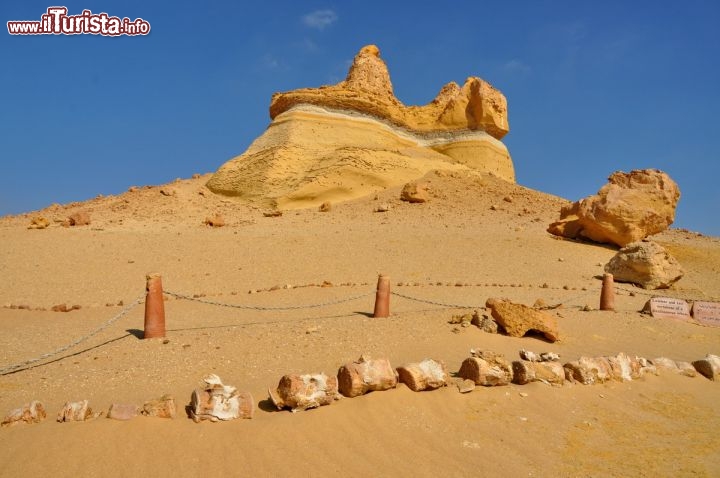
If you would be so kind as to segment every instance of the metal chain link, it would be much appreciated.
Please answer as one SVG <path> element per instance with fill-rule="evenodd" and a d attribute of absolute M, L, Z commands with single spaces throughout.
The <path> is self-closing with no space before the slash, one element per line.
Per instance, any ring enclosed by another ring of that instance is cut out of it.
<path fill-rule="evenodd" d="M 53 351 L 17 364 L 10 365 L 0 369 L 0 375 L 5 375 L 27 366 L 59 354 L 79 344 L 104 330 L 124 316 L 128 313 L 135 307 L 143 301 L 145 294 L 143 294 L 127 306 L 116 315 L 94 330 L 82 337 L 68 344 Z"/>
<path fill-rule="evenodd" d="M 266 311 L 296 310 L 323 307 L 352 301 L 369 296 L 376 292 L 371 292 L 338 300 L 321 303 L 296 306 L 275 307 L 259 306 L 255 306 L 225 303 L 216 301 L 199 298 L 166 290 L 165 289 L 164 293 L 179 299 L 183 299 L 198 302 L 205 304 L 230 308 Z"/>
<path fill-rule="evenodd" d="M 594 290 L 592 291 L 587 291 L 581 294 L 576 295 L 566 299 L 564 299 L 559 303 L 563 304 L 567 304 L 592 295 L 597 295 L 599 298 L 599 291 Z"/>
<path fill-rule="evenodd" d="M 485 308 L 485 305 L 472 305 L 450 304 L 431 300 L 421 299 L 414 297 L 409 296 L 393 291 L 392 290 L 391 294 L 410 300 L 433 305 L 436 305 L 449 308 Z M 597 291 L 590 291 L 564 300 L 560 303 L 567 303 L 592 295 L 597 294 Z"/>
<path fill-rule="evenodd" d="M 451 308 L 485 308 L 485 305 L 469 305 L 451 304 L 445 303 L 408 296 L 391 290 L 391 294 L 403 298 L 410 300 L 428 304 Z"/>
<path fill-rule="evenodd" d="M 621 291 L 638 295 L 649 297 L 659 297 L 665 294 L 669 293 L 668 297 L 669 296 L 676 295 L 680 297 L 672 297 L 675 298 L 679 298 L 688 301 L 701 301 L 714 300 L 718 298 L 713 297 L 708 298 L 696 299 L 685 295 L 680 291 L 674 291 L 670 289 L 664 289 L 652 291 L 647 291 L 635 289 L 629 289 L 617 286 L 615 286 L 616 291 Z"/>

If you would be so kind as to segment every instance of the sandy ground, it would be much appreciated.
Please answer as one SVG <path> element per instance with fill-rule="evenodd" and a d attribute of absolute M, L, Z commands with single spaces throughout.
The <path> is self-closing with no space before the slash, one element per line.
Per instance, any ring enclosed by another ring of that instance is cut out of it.
<path fill-rule="evenodd" d="M 442 360 L 455 373 L 471 347 L 501 352 L 514 361 L 519 349 L 559 352 L 564 362 L 587 356 L 626 354 L 690 361 L 720 352 L 720 330 L 679 321 L 654 319 L 638 312 L 651 294 L 624 284 L 616 299 L 617 312 L 598 312 L 601 267 L 616 253 L 612 248 L 557 239 L 544 232 L 565 200 L 485 177 L 428 174 L 435 195 L 429 204 L 400 203 L 398 188 L 340 205 L 325 214 L 313 209 L 287 212 L 281 217 L 263 217 L 263 209 L 215 196 L 204 187 L 208 175 L 159 187 L 142 187 L 124 194 L 0 219 L 0 368 L 58 349 L 97 328 L 143 296 L 146 272 L 161 272 L 165 290 L 230 304 L 279 307 L 326 303 L 363 295 L 357 299 L 322 307 L 280 311 L 227 308 L 169 297 L 166 303 L 167 340 L 139 340 L 143 326 L 142 304 L 90 339 L 55 356 L 0 377 L 0 414 L 38 398 L 50 413 L 46 422 L 0 429 L 0 476 L 329 476 L 548 476 L 720 476 L 720 387 L 716 382 L 666 373 L 631 382 L 553 387 L 544 384 L 483 388 L 462 395 L 453 387 L 415 394 L 403 385 L 302 413 L 272 411 L 266 395 L 284 373 L 335 373 L 339 366 L 364 354 L 387 358 L 396 366 L 430 357 Z M 170 392 L 182 408 L 208 372 L 253 395 L 259 407 L 253 420 L 196 424 L 181 411 L 175 421 L 140 417 L 126 423 L 102 418 L 86 423 L 54 423 L 54 416 L 66 401 L 88 399 L 94 410 L 106 411 L 111 403 L 140 403 Z M 552 311 L 559 321 L 561 340 L 553 345 L 533 337 L 517 338 L 487 334 L 474 327 L 458 329 L 447 321 L 455 314 L 482 307 L 488 297 L 503 297 L 530 305 L 538 298 L 564 306 Z M 720 239 L 673 229 L 654 238 L 680 259 L 688 274 L 664 296 L 720 301 Z M 457 305 L 453 308 L 392 296 L 390 319 L 371 319 L 377 273 L 390 274 L 394 291 L 414 298 Z M 75 211 L 88 211 L 93 222 L 88 226 L 64 228 L 59 223 Z M 31 218 L 42 215 L 52 222 L 46 230 L 27 230 Z M 224 217 L 227 226 L 212 229 L 202 222 L 217 213 Z M 81 307 L 66 313 L 49 310 L 62 303 Z M 380 204 L 390 205 L 388 213 L 372 212 Z"/>

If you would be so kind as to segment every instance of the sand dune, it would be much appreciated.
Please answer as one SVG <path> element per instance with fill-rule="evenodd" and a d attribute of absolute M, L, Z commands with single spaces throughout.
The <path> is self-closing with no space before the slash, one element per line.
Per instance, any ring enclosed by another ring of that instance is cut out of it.
<path fill-rule="evenodd" d="M 285 212 L 281 217 L 263 217 L 263 204 L 218 197 L 205 188 L 206 176 L 0 219 L 0 270 L 4 278 L 0 292 L 0 368 L 57 349 L 103 324 L 143 294 L 145 273 L 161 272 L 165 289 L 224 303 L 275 307 L 330 302 L 364 294 L 360 299 L 319 308 L 284 311 L 240 310 L 173 298 L 166 301 L 167 341 L 138 339 L 143 319 L 142 304 L 88 341 L 25 370 L 0 376 L 0 411 L 4 412 L 35 399 L 43 401 L 50 415 L 44 423 L 0 429 L 2 476 L 196 476 L 204 473 L 228 476 L 438 476 L 717 476 L 720 472 L 717 404 L 720 394 L 717 382 L 665 373 L 631 382 L 553 387 L 542 384 L 484 388 L 462 395 L 453 387 L 417 394 L 404 387 L 337 402 L 331 406 L 299 413 L 270 411 L 266 393 L 285 373 L 334 372 L 363 353 L 388 358 L 394 366 L 428 357 L 442 359 L 453 373 L 474 346 L 498 352 L 515 361 L 519 349 L 557 352 L 565 360 L 624 352 L 652 358 L 660 356 L 689 361 L 720 351 L 720 329 L 640 315 L 649 292 L 624 284 L 616 300 L 617 312 L 598 312 L 601 267 L 616 253 L 612 248 L 553 238 L 544 230 L 568 201 L 485 176 L 460 171 L 427 174 L 433 197 L 426 205 L 399 202 L 399 187 L 336 205 L 326 214 L 311 208 Z M 54 416 L 66 401 L 88 399 L 94 410 L 106 410 L 112 402 L 138 403 L 170 392 L 183 407 L 207 372 L 253 394 L 260 407 L 253 420 L 195 424 L 182 413 L 174 421 L 140 417 L 126 423 L 102 418 L 86 423 L 54 424 Z M 449 324 L 450 316 L 470 309 L 446 308 L 393 295 L 390 319 L 370 319 L 378 271 L 391 275 L 393 290 L 421 300 L 480 307 L 488 297 L 503 297 L 530 305 L 538 298 L 563 307 L 551 311 L 559 321 L 561 340 L 553 345 L 533 337 L 513 338 Z M 720 239 L 673 229 L 654 238 L 675 255 L 688 273 L 666 295 L 691 299 L 720 300 Z M 76 211 L 89 212 L 91 225 L 66 228 L 59 223 Z M 47 230 L 26 229 L 36 215 L 51 220 Z M 212 229 L 202 222 L 219 213 L 228 225 Z M 81 307 L 70 312 L 51 312 L 50 307 L 63 303 Z M 372 212 L 380 202 L 391 206 L 387 213 Z"/>

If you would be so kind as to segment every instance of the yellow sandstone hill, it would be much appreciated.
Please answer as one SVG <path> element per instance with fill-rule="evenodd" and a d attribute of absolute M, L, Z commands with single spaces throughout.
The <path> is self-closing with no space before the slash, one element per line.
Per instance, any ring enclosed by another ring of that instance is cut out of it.
<path fill-rule="evenodd" d="M 492 174 L 511 183 L 515 181 L 514 169 L 508 150 L 500 140 L 508 131 L 506 98 L 500 92 L 480 78 L 470 76 L 462 87 L 452 82 L 444 86 L 433 101 L 423 106 L 406 106 L 395 97 L 389 73 L 375 45 L 363 47 L 356 56 L 345 81 L 335 85 L 301 89 L 273 95 L 270 108 L 272 122 L 264 134 L 257 138 L 243 154 L 228 161 L 213 175 L 207 185 L 213 192 L 264 202 L 282 209 L 312 207 L 327 201 L 337 202 L 356 198 L 421 177 L 432 169 L 447 170 L 467 169 Z"/>

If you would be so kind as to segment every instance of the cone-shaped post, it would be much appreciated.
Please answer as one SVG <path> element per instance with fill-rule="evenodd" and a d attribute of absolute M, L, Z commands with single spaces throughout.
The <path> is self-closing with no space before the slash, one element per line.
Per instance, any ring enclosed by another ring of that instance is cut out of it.
<path fill-rule="evenodd" d="M 144 325 L 144 338 L 160 338 L 165 337 L 165 322 L 164 301 L 161 277 L 160 273 L 147 274 Z"/>
<path fill-rule="evenodd" d="M 390 277 L 382 274 L 378 278 L 375 306 L 373 316 L 375 318 L 385 318 L 390 316 Z"/>
<path fill-rule="evenodd" d="M 601 293 L 600 298 L 600 310 L 605 311 L 615 311 L 614 302 L 615 298 L 614 283 L 614 278 L 612 274 L 606 273 L 603 277 Z"/>

